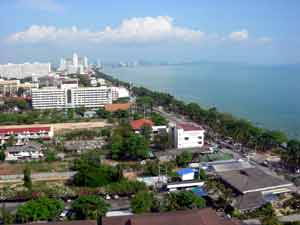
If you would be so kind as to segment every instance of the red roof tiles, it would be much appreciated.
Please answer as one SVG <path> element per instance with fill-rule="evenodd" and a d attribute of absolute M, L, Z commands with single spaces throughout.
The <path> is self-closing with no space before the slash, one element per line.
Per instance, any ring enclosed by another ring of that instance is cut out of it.
<path fill-rule="evenodd" d="M 140 128 L 145 125 L 147 126 L 151 126 L 151 128 L 154 124 L 151 120 L 145 119 L 138 119 L 140 120 L 135 120 L 131 121 L 131 126 L 133 130 L 137 130 L 142 129 Z"/>
<path fill-rule="evenodd" d="M 52 127 L 29 127 L 27 128 L 0 128 L 0 134 L 17 134 L 29 132 L 30 133 L 34 133 L 43 132 L 41 131 L 46 132 L 50 132 L 51 128 Z"/>

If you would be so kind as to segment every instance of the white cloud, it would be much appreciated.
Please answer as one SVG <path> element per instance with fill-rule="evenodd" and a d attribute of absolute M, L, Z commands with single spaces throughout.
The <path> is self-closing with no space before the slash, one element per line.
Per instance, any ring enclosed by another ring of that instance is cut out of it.
<path fill-rule="evenodd" d="M 260 37 L 259 39 L 258 37 L 258 42 L 264 44 L 268 44 L 272 42 L 272 39 L 268 37 Z"/>
<path fill-rule="evenodd" d="M 58 12 L 63 11 L 63 6 L 53 0 L 18 0 L 17 2 L 17 6 L 20 7 L 33 9 L 42 10 L 40 11 Z"/>
<path fill-rule="evenodd" d="M 206 35 L 200 31 L 174 25 L 172 18 L 165 16 L 160 16 L 156 17 L 148 17 L 134 18 L 123 20 L 120 25 L 114 28 L 109 26 L 99 31 L 94 31 L 79 29 L 76 26 L 67 28 L 59 28 L 52 26 L 31 25 L 27 30 L 10 35 L 7 39 L 10 42 L 27 42 L 31 43 L 55 41 L 60 42 L 79 41 L 83 40 L 89 42 L 99 43 L 104 42 L 141 42 L 174 41 L 172 40 L 192 42 L 198 41 Z"/>
<path fill-rule="evenodd" d="M 248 30 L 244 29 L 241 29 L 243 30 L 231 32 L 228 36 L 229 39 L 233 41 L 243 41 L 248 39 L 249 38 L 249 34 Z"/>

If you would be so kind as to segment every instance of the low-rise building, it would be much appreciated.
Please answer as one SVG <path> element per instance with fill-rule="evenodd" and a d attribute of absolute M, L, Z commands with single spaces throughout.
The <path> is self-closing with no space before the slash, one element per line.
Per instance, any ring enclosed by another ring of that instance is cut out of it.
<path fill-rule="evenodd" d="M 69 141 L 65 141 L 64 146 L 65 151 L 69 152 L 82 153 L 88 150 L 101 149 L 102 147 L 105 143 L 103 139 L 95 139 L 93 140 L 79 140 Z"/>
<path fill-rule="evenodd" d="M 7 148 L 5 152 L 6 157 L 5 158 L 6 161 L 10 161 L 27 160 L 36 160 L 42 158 L 44 155 L 42 149 L 43 151 L 43 147 L 41 144 L 35 143 L 26 143 L 25 145 L 8 147 Z"/>
<path fill-rule="evenodd" d="M 2 144 L 6 141 L 11 137 L 13 137 L 21 141 L 25 140 L 23 141 L 34 139 L 42 139 L 47 140 L 52 138 L 53 136 L 53 127 L 49 126 L 41 126 L 37 127 L 29 126 L 28 127 L 24 127 L 20 128 L 16 127 L 0 127 L 0 140 Z"/>
<path fill-rule="evenodd" d="M 175 148 L 181 149 L 186 148 L 188 148 L 203 147 L 204 143 L 204 135 L 205 131 L 202 127 L 197 125 L 193 123 L 182 123 L 180 124 L 176 124 L 172 129 L 174 140 Z"/>
<path fill-rule="evenodd" d="M 233 202 L 233 206 L 241 210 L 251 210 L 260 207 L 267 202 L 266 197 L 283 193 L 290 192 L 293 184 L 280 178 L 272 176 L 257 168 L 253 167 L 239 170 L 228 170 L 221 172 L 217 173 L 220 179 L 228 186 L 233 189 L 233 190 L 237 196 Z"/>
<path fill-rule="evenodd" d="M 195 174 L 195 173 L 194 169 L 190 168 L 185 168 L 181 169 L 176 172 L 178 176 L 179 176 L 182 181 L 193 180 L 194 180 Z"/>

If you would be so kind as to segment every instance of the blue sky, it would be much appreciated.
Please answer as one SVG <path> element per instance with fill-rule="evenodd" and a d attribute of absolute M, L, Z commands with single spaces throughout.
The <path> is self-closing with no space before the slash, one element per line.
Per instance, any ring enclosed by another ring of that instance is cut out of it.
<path fill-rule="evenodd" d="M 211 0 L 207 1 L 195 0 L 176 1 L 172 0 L 153 0 L 149 1 L 137 0 L 83 0 L 0 0 L 0 63 L 32 61 L 48 61 L 57 62 L 61 56 L 69 55 L 74 51 L 94 59 L 100 59 L 104 61 L 135 60 L 143 59 L 154 61 L 219 61 L 242 62 L 265 64 L 273 64 L 300 63 L 300 0 Z"/>

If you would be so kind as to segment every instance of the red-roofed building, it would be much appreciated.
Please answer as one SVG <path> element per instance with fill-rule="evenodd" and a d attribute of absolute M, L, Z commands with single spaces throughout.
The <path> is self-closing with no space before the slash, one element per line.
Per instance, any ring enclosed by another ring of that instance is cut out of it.
<path fill-rule="evenodd" d="M 27 127 L 0 127 L 0 137 L 1 143 L 6 142 L 4 141 L 8 139 L 12 136 L 20 140 L 40 139 L 51 139 L 53 136 L 53 128 L 50 126 L 40 126 L 36 127 L 31 126 Z"/>
<path fill-rule="evenodd" d="M 174 137 L 175 147 L 179 149 L 186 148 L 192 148 L 203 147 L 204 143 L 204 136 L 205 130 L 200 126 L 196 124 L 192 123 L 180 123 L 182 124 L 177 124 L 173 130 L 174 134 Z"/>
<path fill-rule="evenodd" d="M 131 126 L 134 131 L 138 131 L 144 126 L 148 126 L 152 127 L 154 124 L 151 120 L 147 119 L 138 119 L 140 120 L 135 120 L 131 121 Z"/>

